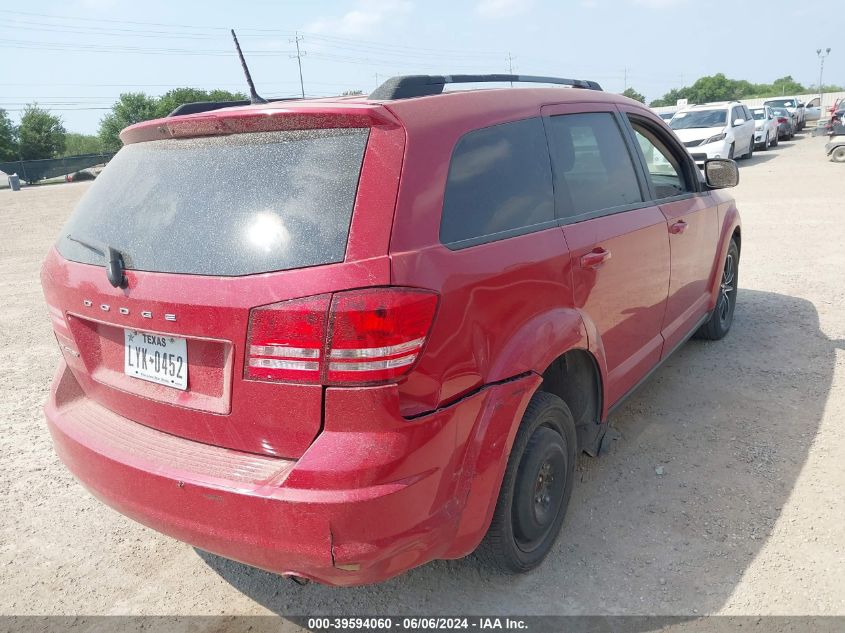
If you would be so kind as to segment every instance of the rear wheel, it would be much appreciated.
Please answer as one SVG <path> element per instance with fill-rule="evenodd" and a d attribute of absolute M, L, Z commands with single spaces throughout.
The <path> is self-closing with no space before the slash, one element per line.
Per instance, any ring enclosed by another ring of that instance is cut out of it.
<path fill-rule="evenodd" d="M 510 454 L 491 525 L 477 553 L 484 562 L 503 572 L 522 573 L 537 567 L 549 553 L 559 534 L 572 491 L 577 444 L 574 420 L 569 409 L 561 398 L 541 391 L 534 394 L 523 417 Z"/>
<path fill-rule="evenodd" d="M 774 138 L 772 141 L 772 147 L 776 147 L 779 145 L 780 135 L 779 133 L 780 132 L 776 133 Z"/>
<path fill-rule="evenodd" d="M 739 251 L 736 241 L 732 239 L 729 246 L 725 261 L 716 305 L 707 322 L 697 331 L 697 337 L 713 340 L 718 340 L 724 337 L 731 328 L 736 304 L 738 279 Z"/>
<path fill-rule="evenodd" d="M 837 148 L 830 154 L 830 158 L 832 161 L 841 163 L 845 162 L 845 145 Z"/>

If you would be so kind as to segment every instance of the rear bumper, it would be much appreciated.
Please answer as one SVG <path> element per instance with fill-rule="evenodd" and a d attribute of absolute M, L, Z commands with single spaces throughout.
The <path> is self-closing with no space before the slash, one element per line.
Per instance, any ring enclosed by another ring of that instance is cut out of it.
<path fill-rule="evenodd" d="M 465 555 L 477 545 L 487 528 L 516 424 L 538 381 L 535 375 L 485 388 L 458 403 L 409 422 L 390 407 L 394 388 L 327 390 L 325 430 L 298 461 L 240 452 L 194 442 L 145 427 L 111 412 L 85 397 L 62 361 L 45 412 L 57 453 L 74 475 L 100 500 L 143 524 L 210 552 L 283 575 L 296 575 L 335 585 L 356 585 L 379 582 L 432 559 Z M 334 411 L 344 411 L 349 418 L 339 422 Z M 473 516 L 462 516 L 467 507 Z"/>

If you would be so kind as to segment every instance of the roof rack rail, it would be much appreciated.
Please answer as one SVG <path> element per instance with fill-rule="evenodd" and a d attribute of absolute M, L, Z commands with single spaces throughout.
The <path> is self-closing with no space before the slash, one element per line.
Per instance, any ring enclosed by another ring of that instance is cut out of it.
<path fill-rule="evenodd" d="M 195 102 L 191 102 L 180 105 L 166 116 L 171 117 L 206 112 L 224 108 L 249 105 L 252 103 L 249 99 L 245 100 L 219 101 Z M 275 98 L 267 99 L 266 102 L 290 101 L 301 99 L 298 97 L 291 97 L 289 98 Z"/>
<path fill-rule="evenodd" d="M 388 79 L 370 94 L 369 98 L 375 100 L 393 100 L 441 94 L 446 84 L 503 82 L 538 83 L 564 85 L 584 89 L 603 90 L 596 81 L 539 76 L 503 74 L 493 74 L 471 75 L 464 75 L 448 75 L 442 76 L 422 75 L 395 76 Z"/>

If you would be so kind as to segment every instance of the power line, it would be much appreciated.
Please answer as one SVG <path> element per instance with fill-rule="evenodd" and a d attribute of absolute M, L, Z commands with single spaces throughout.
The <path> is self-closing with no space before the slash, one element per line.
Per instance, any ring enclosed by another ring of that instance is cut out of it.
<path fill-rule="evenodd" d="M 210 39 L 220 37 L 220 33 L 177 32 L 156 30 L 91 25 L 90 22 L 104 22 L 109 24 L 155 26 L 159 27 L 213 31 L 226 31 L 226 27 L 199 26 L 91 18 L 80 18 L 28 12 L 16 12 L 0 9 L 0 13 L 11 13 L 15 15 L 15 25 L 22 23 L 30 26 L 20 27 L 29 30 L 43 30 L 48 32 L 104 35 L 109 36 L 130 36 L 151 37 L 163 39 Z M 470 57 L 487 57 L 501 54 L 494 51 L 475 51 L 464 49 L 429 48 L 362 40 L 304 32 L 306 36 L 321 41 L 334 48 L 376 52 L 407 56 Z M 264 28 L 246 29 L 241 28 L 242 37 L 265 37 L 269 34 L 288 35 L 300 35 L 289 30 Z M 86 24 L 60 24 L 21 19 L 20 15 L 51 19 L 54 23 L 59 20 L 82 21 Z"/>
<path fill-rule="evenodd" d="M 201 26 L 191 25 L 148 22 L 108 19 L 106 18 L 94 18 L 88 17 L 82 18 L 74 16 L 45 14 L 32 12 L 25 12 L 14 10 L 0 10 L 0 13 L 11 14 L 17 16 L 21 15 L 47 18 L 89 22 L 98 22 L 122 24 L 130 24 L 146 26 L 154 26 L 171 28 L 192 29 L 218 30 L 227 31 L 230 29 L 223 27 Z"/>

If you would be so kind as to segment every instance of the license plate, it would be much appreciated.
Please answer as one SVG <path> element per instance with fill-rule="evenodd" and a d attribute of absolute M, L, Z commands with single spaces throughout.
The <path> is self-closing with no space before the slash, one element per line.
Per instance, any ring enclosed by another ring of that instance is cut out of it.
<path fill-rule="evenodd" d="M 125 354 L 124 373 L 133 377 L 186 391 L 188 371 L 186 339 L 170 336 L 125 329 Z"/>

